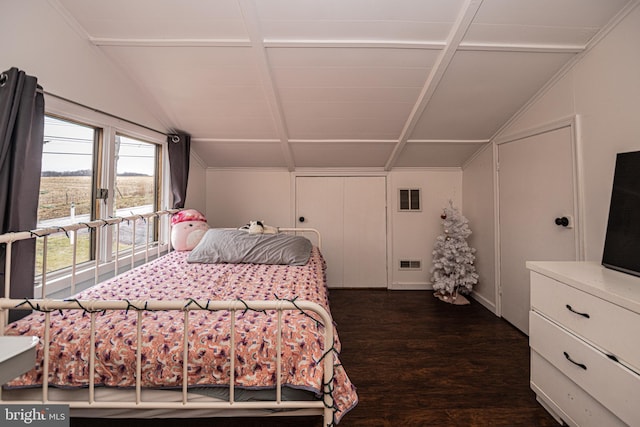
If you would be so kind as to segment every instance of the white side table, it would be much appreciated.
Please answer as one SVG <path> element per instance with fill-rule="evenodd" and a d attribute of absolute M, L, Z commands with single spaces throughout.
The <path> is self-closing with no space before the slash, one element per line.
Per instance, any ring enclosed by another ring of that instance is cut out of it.
<path fill-rule="evenodd" d="M 38 337 L 26 336 L 0 336 L 0 384 L 3 384 L 13 379 L 34 368 L 35 364 L 36 346 L 39 341 Z"/>

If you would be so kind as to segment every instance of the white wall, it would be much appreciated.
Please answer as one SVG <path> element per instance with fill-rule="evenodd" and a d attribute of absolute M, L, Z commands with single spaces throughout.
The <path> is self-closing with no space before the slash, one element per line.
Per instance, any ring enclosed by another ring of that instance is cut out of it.
<path fill-rule="evenodd" d="M 492 311 L 496 312 L 496 303 L 495 247 L 494 242 L 495 227 L 493 153 L 492 146 L 488 145 L 479 152 L 475 156 L 464 169 L 463 178 L 463 188 L 464 214 L 467 218 L 473 234 L 469 238 L 469 244 L 476 249 L 476 257 L 475 264 L 479 277 L 479 282 L 474 288 L 474 298 Z"/>
<path fill-rule="evenodd" d="M 637 46 L 640 36 L 640 8 L 636 7 L 627 17 L 590 51 L 561 79 L 555 84 L 505 131 L 504 135 L 515 133 L 577 114 L 579 119 L 579 145 L 583 179 L 581 183 L 583 189 L 585 254 L 587 260 L 600 261 L 603 249 L 616 153 L 640 150 L 640 50 Z"/>
<path fill-rule="evenodd" d="M 460 169 L 406 170 L 399 169 L 391 171 L 388 176 L 388 212 L 391 218 L 391 261 L 389 267 L 391 274 L 391 282 L 388 288 L 401 289 L 431 289 L 430 274 L 433 247 L 437 236 L 443 233 L 441 216 L 444 208 L 448 206 L 449 200 L 453 201 L 454 205 L 462 210 L 462 173 Z M 422 210 L 418 212 L 398 212 L 398 193 L 400 188 L 420 188 L 422 193 Z M 422 271 L 399 270 L 399 259 L 422 261 Z"/>
<path fill-rule="evenodd" d="M 185 201 L 185 208 L 190 209 L 195 209 L 202 213 L 206 212 L 206 168 L 201 159 L 192 152 L 190 158 L 190 164 L 187 188 L 187 193 Z"/>
<path fill-rule="evenodd" d="M 285 227 L 293 227 L 291 184 L 290 174 L 287 170 L 255 169 L 208 169 L 206 173 L 206 215 L 209 225 L 213 227 L 237 227 L 245 224 L 252 220 L 262 220 L 269 225 Z"/>
<path fill-rule="evenodd" d="M 390 279 L 389 287 L 399 289 L 430 289 L 429 276 L 433 246 L 436 237 L 442 233 L 440 214 L 450 199 L 460 208 L 462 200 L 462 170 L 452 169 L 395 170 L 387 174 L 387 202 L 389 219 Z M 211 227 L 238 227 L 256 218 L 276 226 L 295 226 L 295 195 L 292 190 L 295 174 L 284 170 L 258 169 L 206 169 L 206 217 Z M 398 212 L 398 188 L 421 188 L 423 209 L 419 212 Z M 400 258 L 423 261 L 422 271 L 399 271 L 398 266 Z M 346 174 L 359 175 L 354 170 Z"/>
<path fill-rule="evenodd" d="M 134 85 L 120 70 L 115 68 L 101 51 L 82 37 L 54 7 L 52 2 L 37 0 L 3 1 L 0 20 L 0 71 L 16 67 L 37 78 L 44 91 L 127 119 L 163 132 L 167 130 L 159 119 L 151 114 L 148 105 L 143 105 L 140 94 Z"/>
<path fill-rule="evenodd" d="M 603 249 L 616 153 L 626 151 L 640 150 L 640 51 L 637 47 L 637 42 L 640 38 L 640 8 L 636 7 L 630 14 L 541 96 L 524 111 L 499 136 L 515 134 L 576 115 L 579 120 L 579 160 L 582 171 L 580 182 L 583 193 L 583 208 L 585 248 L 586 260 L 600 261 Z M 495 271 L 491 271 L 492 260 L 486 258 L 496 247 L 493 234 L 494 200 L 493 195 L 486 192 L 494 187 L 489 178 L 495 174 L 490 153 L 491 149 L 477 156 L 464 167 L 463 189 L 464 213 L 476 227 L 470 241 L 478 250 L 477 267 L 480 274 L 480 283 L 475 291 L 477 299 L 489 307 L 496 288 Z"/>

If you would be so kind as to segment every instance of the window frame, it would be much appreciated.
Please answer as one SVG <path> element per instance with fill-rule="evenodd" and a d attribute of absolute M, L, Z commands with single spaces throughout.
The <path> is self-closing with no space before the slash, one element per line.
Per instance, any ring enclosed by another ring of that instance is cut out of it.
<path fill-rule="evenodd" d="M 156 154 L 155 210 L 169 209 L 170 195 L 168 157 L 166 135 L 150 129 L 80 105 L 76 103 L 45 94 L 45 115 L 95 128 L 97 140 L 94 144 L 94 176 L 92 180 L 92 196 L 93 202 L 92 219 L 114 217 L 115 163 L 114 153 L 116 134 L 122 135 L 157 145 Z M 100 268 L 98 275 L 113 273 L 114 265 L 114 255 L 112 249 L 112 231 L 114 227 L 102 227 L 97 229 L 100 234 L 99 242 Z M 70 288 L 71 282 L 70 267 L 47 273 L 47 295 Z M 92 239 L 91 261 L 78 266 L 76 274 L 76 283 L 95 277 L 95 235 Z M 159 223 L 154 232 L 160 244 L 160 251 L 165 252 L 169 249 L 170 225 L 166 218 Z M 145 259 L 144 247 L 137 249 L 135 255 L 120 253 L 119 264 L 126 265 L 133 263 Z M 97 188 L 107 188 L 108 196 L 106 200 L 95 199 Z M 36 272 L 35 295 L 41 295 L 41 272 Z"/>
<path fill-rule="evenodd" d="M 115 150 L 115 142 L 117 137 L 122 137 L 132 139 L 155 146 L 154 155 L 154 180 L 153 185 L 154 191 L 154 195 L 152 203 L 153 207 L 151 212 L 155 212 L 159 210 L 163 199 L 161 194 L 163 179 L 162 174 L 163 166 L 162 168 L 163 159 L 167 156 L 163 154 L 161 145 L 127 133 L 119 131 L 114 132 L 114 152 Z M 116 188 L 117 171 L 114 156 L 113 179 L 113 191 L 108 192 L 112 197 L 112 211 L 111 216 L 114 216 L 117 206 L 115 206 L 115 198 L 117 193 Z M 154 240 L 158 239 L 159 234 L 159 227 L 157 223 L 155 223 L 150 237 Z M 113 255 L 115 251 L 112 245 L 109 249 Z M 113 238 L 110 240 L 113 242 Z"/>
<path fill-rule="evenodd" d="M 94 133 L 94 139 L 92 147 L 92 173 L 90 187 L 90 201 L 89 216 L 90 222 L 96 218 L 96 205 L 91 201 L 95 201 L 96 193 L 96 189 L 99 184 L 97 179 L 99 175 L 95 172 L 101 167 L 99 158 L 100 154 L 102 139 L 102 128 L 73 119 L 69 119 L 58 114 L 50 114 L 45 111 L 45 116 L 72 124 L 93 129 Z M 89 258 L 86 264 L 95 260 L 95 255 L 96 251 L 95 246 L 96 239 L 92 229 L 89 236 Z M 60 272 L 66 272 L 70 270 L 70 267 L 65 267 L 47 273 L 47 276 L 54 276 Z M 36 280 L 41 280 L 42 271 L 35 271 Z M 40 206 L 38 203 L 38 210 Z"/>

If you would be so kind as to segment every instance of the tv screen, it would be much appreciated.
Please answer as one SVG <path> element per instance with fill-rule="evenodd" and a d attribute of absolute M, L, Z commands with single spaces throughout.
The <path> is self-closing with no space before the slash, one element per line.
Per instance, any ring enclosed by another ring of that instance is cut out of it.
<path fill-rule="evenodd" d="M 612 191 L 602 263 L 605 267 L 640 276 L 640 151 L 617 154 L 614 175 Z"/>

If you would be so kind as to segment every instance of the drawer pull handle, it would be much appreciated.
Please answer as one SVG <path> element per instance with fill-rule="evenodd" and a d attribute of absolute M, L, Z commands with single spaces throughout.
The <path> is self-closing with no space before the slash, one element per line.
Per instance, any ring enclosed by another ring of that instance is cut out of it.
<path fill-rule="evenodd" d="M 567 303 L 566 307 L 568 310 L 574 313 L 584 317 L 586 318 L 590 318 L 590 316 L 589 314 L 576 311 L 568 304 Z"/>
<path fill-rule="evenodd" d="M 563 352 L 566 359 L 577 366 L 585 370 L 587 370 L 587 369 L 586 365 L 577 362 L 571 359 L 570 355 L 566 352 Z"/>

